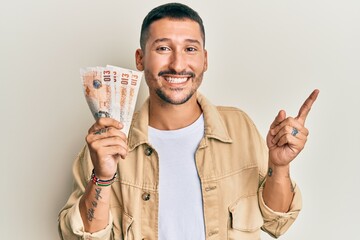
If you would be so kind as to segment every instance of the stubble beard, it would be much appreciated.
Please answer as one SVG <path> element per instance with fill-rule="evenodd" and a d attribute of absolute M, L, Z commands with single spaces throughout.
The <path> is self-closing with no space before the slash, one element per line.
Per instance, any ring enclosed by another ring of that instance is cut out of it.
<path fill-rule="evenodd" d="M 180 105 L 186 103 L 189 99 L 193 98 L 192 97 L 196 92 L 202 81 L 203 77 L 203 73 L 202 73 L 198 76 L 199 77 L 195 76 L 191 79 L 188 81 L 194 81 L 192 82 L 196 84 L 190 90 L 189 92 L 185 93 L 184 92 L 185 96 L 183 98 L 179 99 L 175 99 L 171 97 L 171 95 L 165 93 L 165 91 L 160 87 L 156 89 L 155 88 L 155 93 L 156 93 L 158 97 L 166 103 L 174 105 Z M 176 92 L 184 91 L 184 89 L 182 88 L 172 88 L 169 90 Z M 157 79 L 156 78 L 152 76 L 151 78 L 153 79 Z"/>
<path fill-rule="evenodd" d="M 160 99 L 162 99 L 164 102 L 175 105 L 180 105 L 186 103 L 193 95 L 193 94 L 197 91 L 193 89 L 181 99 L 177 100 L 173 99 L 165 94 L 165 93 L 161 88 L 157 88 L 159 89 L 156 89 L 156 93 Z M 170 90 L 173 91 L 182 91 L 182 89 L 180 88 L 174 88 Z"/>

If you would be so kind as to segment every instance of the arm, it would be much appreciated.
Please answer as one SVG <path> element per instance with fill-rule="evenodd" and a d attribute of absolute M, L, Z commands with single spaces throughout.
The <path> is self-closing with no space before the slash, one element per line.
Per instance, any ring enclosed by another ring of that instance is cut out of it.
<path fill-rule="evenodd" d="M 267 173 L 271 172 L 272 177 L 268 175 L 264 188 L 263 193 L 263 198 L 266 205 L 273 210 L 277 212 L 288 212 L 294 195 L 294 188 L 291 181 L 289 171 L 289 166 L 279 167 L 273 164 L 269 160 L 269 169 L 272 169 Z"/>
<path fill-rule="evenodd" d="M 285 111 L 280 111 L 271 126 L 267 138 L 267 143 L 269 150 L 269 160 L 267 177 L 263 192 L 263 198 L 266 205 L 273 210 L 277 212 L 288 212 L 294 196 L 294 189 L 290 177 L 290 162 L 301 152 L 305 145 L 309 131 L 304 126 L 308 114 L 319 93 L 319 90 L 314 90 L 310 96 L 306 100 L 300 109 L 297 117 L 293 118 L 289 117 L 287 119 Z"/>
<path fill-rule="evenodd" d="M 109 211 L 110 204 L 111 190 L 111 186 L 98 186 L 89 180 L 93 168 L 98 179 L 108 179 L 112 178 L 117 169 L 117 163 L 120 157 L 124 158 L 127 153 L 126 136 L 120 132 L 122 125 L 118 122 L 110 118 L 98 120 L 90 129 L 86 139 L 87 145 L 78 156 L 73 165 L 74 185 L 74 189 L 66 204 L 59 214 L 59 232 L 61 239 L 77 239 L 90 237 L 93 239 L 110 239 L 112 224 L 112 216 Z M 107 129 L 102 131 L 98 132 L 101 129 Z"/>
<path fill-rule="evenodd" d="M 112 179 L 115 175 L 117 168 L 117 164 L 120 157 L 124 159 L 127 154 L 126 135 L 120 131 L 123 127 L 122 124 L 111 118 L 100 118 L 89 130 L 86 140 L 88 145 L 91 158 L 94 168 L 94 173 L 97 178 L 103 180 L 108 179 Z M 84 230 L 87 232 L 96 232 L 106 228 L 109 223 L 109 214 L 111 190 L 110 186 L 101 186 L 97 185 L 91 181 L 89 181 L 84 194 L 80 200 L 79 207 L 81 216 L 84 226 Z"/>
<path fill-rule="evenodd" d="M 98 186 L 91 182 L 89 182 L 86 188 L 86 190 L 79 203 L 79 207 L 81 216 L 84 226 L 84 230 L 91 233 L 96 232 L 100 230 L 105 229 L 108 224 L 109 217 L 110 201 L 111 187 L 104 187 Z"/>

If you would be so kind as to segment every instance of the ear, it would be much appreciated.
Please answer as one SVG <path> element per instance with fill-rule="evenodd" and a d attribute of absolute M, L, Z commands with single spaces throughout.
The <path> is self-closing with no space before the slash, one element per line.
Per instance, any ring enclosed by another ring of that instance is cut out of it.
<path fill-rule="evenodd" d="M 208 67 L 208 57 L 207 50 L 204 50 L 204 59 L 205 57 L 204 62 L 204 72 L 207 71 Z"/>
<path fill-rule="evenodd" d="M 143 63 L 143 53 L 142 49 L 137 49 L 135 54 L 136 66 L 139 71 L 143 71 L 144 70 Z"/>

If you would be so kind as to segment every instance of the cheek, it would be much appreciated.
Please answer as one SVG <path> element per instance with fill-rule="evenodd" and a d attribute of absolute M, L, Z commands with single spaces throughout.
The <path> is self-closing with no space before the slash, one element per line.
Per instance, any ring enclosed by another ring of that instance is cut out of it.
<path fill-rule="evenodd" d="M 201 73 L 205 71 L 206 71 L 206 63 L 203 58 L 194 59 L 189 65 L 192 66 L 193 70 L 197 72 L 197 73 Z"/>
<path fill-rule="evenodd" d="M 144 64 L 144 68 L 152 72 L 156 72 L 156 74 L 165 67 L 167 66 L 168 61 L 168 57 L 166 56 L 153 55 L 149 54 L 147 58 L 145 58 Z"/>
<path fill-rule="evenodd" d="M 207 60 L 205 55 L 200 53 L 199 54 L 188 56 L 187 60 L 188 64 L 194 67 L 195 68 L 199 69 L 203 69 L 206 64 L 206 60 Z"/>
<path fill-rule="evenodd" d="M 156 75 L 148 69 L 145 69 L 144 71 L 145 79 L 147 83 L 147 85 L 151 84 L 154 80 L 155 78 L 156 80 Z"/>

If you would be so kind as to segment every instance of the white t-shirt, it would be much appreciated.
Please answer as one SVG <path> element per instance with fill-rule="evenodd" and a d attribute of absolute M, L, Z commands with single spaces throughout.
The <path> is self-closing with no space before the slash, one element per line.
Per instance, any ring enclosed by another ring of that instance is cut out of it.
<path fill-rule="evenodd" d="M 149 127 L 149 139 L 150 143 L 156 150 L 159 156 L 159 240 L 205 240 L 205 230 L 201 186 L 195 163 L 195 153 L 204 134 L 204 123 L 203 114 L 191 125 L 182 129 L 165 131 Z"/>

